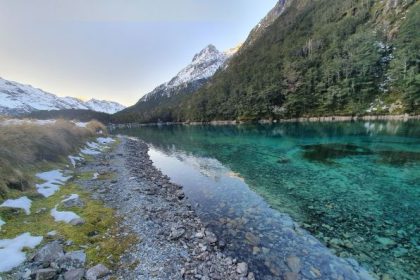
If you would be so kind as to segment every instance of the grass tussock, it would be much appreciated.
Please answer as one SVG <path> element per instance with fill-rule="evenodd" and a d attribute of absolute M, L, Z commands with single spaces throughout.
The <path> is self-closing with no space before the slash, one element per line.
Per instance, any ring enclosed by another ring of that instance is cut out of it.
<path fill-rule="evenodd" d="M 85 143 L 87 139 L 94 136 L 100 132 L 105 133 L 106 129 L 104 125 L 97 121 L 91 121 L 84 127 L 80 127 L 69 121 L 62 120 L 58 120 L 53 123 L 42 124 L 35 122 L 28 121 L 0 125 L 0 197 L 6 197 L 7 192 L 12 189 L 16 189 L 22 191 L 28 188 L 33 180 L 27 171 L 44 164 L 51 162 L 58 162 L 68 155 L 73 153 Z"/>

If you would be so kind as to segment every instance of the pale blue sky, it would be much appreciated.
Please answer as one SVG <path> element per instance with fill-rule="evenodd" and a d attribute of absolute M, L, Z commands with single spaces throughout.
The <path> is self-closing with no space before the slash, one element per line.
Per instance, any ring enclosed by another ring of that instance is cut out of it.
<path fill-rule="evenodd" d="M 258 22 L 275 4 L 277 0 L 175 0 L 59 0 L 0 0 L 0 77 L 32 85 L 61 96 L 70 96 L 113 100 L 126 105 L 134 104 L 142 96 L 158 85 L 168 80 L 191 61 L 193 55 L 209 44 L 213 44 L 220 50 L 226 50 L 245 40 L 249 32 Z"/>

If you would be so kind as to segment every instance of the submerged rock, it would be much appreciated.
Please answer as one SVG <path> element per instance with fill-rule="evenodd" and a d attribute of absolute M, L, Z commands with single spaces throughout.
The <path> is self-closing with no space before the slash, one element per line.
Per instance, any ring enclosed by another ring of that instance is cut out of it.
<path fill-rule="evenodd" d="M 240 262 L 242 263 L 238 263 L 237 268 L 237 273 L 242 276 L 246 276 L 248 273 L 248 264 L 244 262 Z"/>
<path fill-rule="evenodd" d="M 396 245 L 395 241 L 392 240 L 392 239 L 384 237 L 376 237 L 376 240 L 385 247 L 393 246 Z"/>
<path fill-rule="evenodd" d="M 260 242 L 260 238 L 252 233 L 251 232 L 247 232 L 245 235 L 245 238 L 250 244 L 255 246 L 259 245 Z"/>
<path fill-rule="evenodd" d="M 218 240 L 216 235 L 213 232 L 209 231 L 205 231 L 206 238 L 205 236 L 206 241 L 210 244 L 213 245 L 218 241 L 216 240 Z"/>
<path fill-rule="evenodd" d="M 288 266 L 292 272 L 296 272 L 296 273 L 300 271 L 301 267 L 301 263 L 300 258 L 299 258 L 295 256 L 289 256 L 286 261 Z"/>

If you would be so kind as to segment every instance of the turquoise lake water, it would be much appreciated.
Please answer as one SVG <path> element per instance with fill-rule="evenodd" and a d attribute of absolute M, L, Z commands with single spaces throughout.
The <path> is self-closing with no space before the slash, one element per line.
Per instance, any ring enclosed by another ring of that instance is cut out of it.
<path fill-rule="evenodd" d="M 117 132 L 141 138 L 150 145 L 150 155 L 155 165 L 176 183 L 183 185 L 188 198 L 197 205 L 197 211 L 204 221 L 228 242 L 227 250 L 237 253 L 253 263 L 261 275 L 276 275 L 276 249 L 276 225 L 273 212 L 288 214 L 300 225 L 327 246 L 337 255 L 344 258 L 354 258 L 376 277 L 387 279 L 418 279 L 420 263 L 420 121 L 402 122 L 347 122 L 325 123 L 290 123 L 270 125 L 208 126 L 159 126 L 122 130 Z"/>

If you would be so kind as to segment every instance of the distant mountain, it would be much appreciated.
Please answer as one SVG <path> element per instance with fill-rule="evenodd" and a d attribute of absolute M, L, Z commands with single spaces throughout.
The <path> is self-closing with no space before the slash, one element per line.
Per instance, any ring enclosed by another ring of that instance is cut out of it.
<path fill-rule="evenodd" d="M 126 106 L 124 106 L 116 102 L 103 100 L 91 99 L 85 102 L 84 101 L 84 105 L 88 107 L 88 109 L 92 110 L 93 111 L 106 113 L 111 114 L 113 114 L 122 110 L 126 108 Z"/>
<path fill-rule="evenodd" d="M 174 115 L 164 115 L 168 105 L 172 108 L 178 104 L 178 100 L 182 99 L 186 96 L 196 91 L 206 84 L 209 79 L 217 72 L 235 52 L 236 50 L 232 49 L 226 52 L 220 52 L 214 45 L 209 45 L 194 56 L 192 62 L 184 68 L 174 77 L 170 81 L 160 85 L 140 99 L 138 103 L 133 106 L 127 108 L 116 114 L 117 118 L 124 121 L 139 120 L 146 122 L 164 121 L 168 119 L 172 119 Z M 157 119 L 155 116 L 159 116 Z"/>
<path fill-rule="evenodd" d="M 25 85 L 0 78 L 0 115 L 18 115 L 27 114 L 35 111 L 44 110 L 81 109 L 107 113 L 111 114 L 119 111 L 125 108 L 124 106 L 115 102 L 98 100 L 92 99 L 86 102 L 76 98 L 70 97 L 59 97 L 55 95 L 33 87 L 29 85 Z"/>

